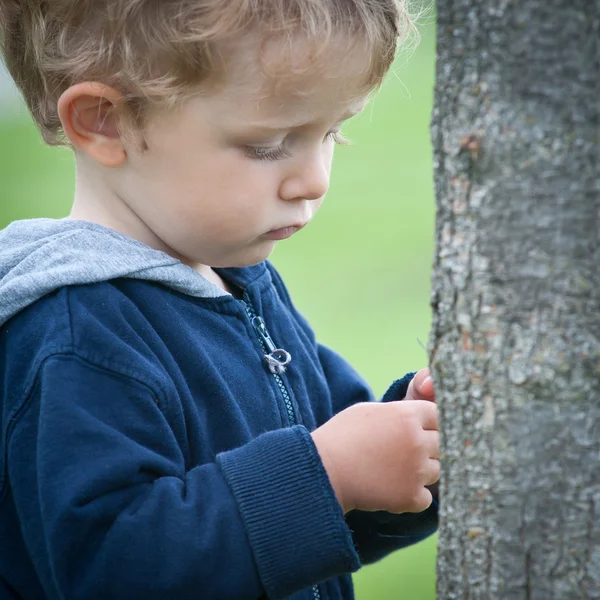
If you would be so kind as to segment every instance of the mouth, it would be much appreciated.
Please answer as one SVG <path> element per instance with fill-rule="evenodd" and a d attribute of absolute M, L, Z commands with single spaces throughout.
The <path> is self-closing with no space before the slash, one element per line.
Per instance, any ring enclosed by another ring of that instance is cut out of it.
<path fill-rule="evenodd" d="M 275 240 L 279 240 L 286 239 L 290 237 L 305 226 L 307 224 L 295 224 L 290 226 L 274 229 L 266 233 L 265 236 L 269 239 Z"/>

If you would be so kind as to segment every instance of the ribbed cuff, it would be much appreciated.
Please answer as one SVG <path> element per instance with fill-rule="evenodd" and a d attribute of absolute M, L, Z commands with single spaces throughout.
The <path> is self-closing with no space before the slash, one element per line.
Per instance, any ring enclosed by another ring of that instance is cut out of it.
<path fill-rule="evenodd" d="M 406 395 L 410 382 L 416 374 L 416 372 L 409 372 L 400 379 L 393 382 L 384 395 L 381 400 L 382 402 L 386 402 L 402 400 Z"/>
<path fill-rule="evenodd" d="M 237 501 L 254 554 L 261 580 L 270 599 L 281 598 L 329 578 L 357 570 L 361 564 L 355 550 L 351 534 L 311 435 L 302 425 L 265 433 L 244 446 L 218 455 L 217 461 Z"/>

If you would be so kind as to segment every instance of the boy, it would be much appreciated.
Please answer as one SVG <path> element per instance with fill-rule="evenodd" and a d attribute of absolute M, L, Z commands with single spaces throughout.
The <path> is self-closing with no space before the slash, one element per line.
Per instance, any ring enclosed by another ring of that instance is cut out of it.
<path fill-rule="evenodd" d="M 15 222 L 0 234 L 0 597 L 27 599 L 255 599 L 259 598 L 352 599 L 351 572 L 397 549 L 423 539 L 437 528 L 437 505 L 429 488 L 439 477 L 437 414 L 427 370 L 397 380 L 379 403 L 358 375 L 334 352 L 317 343 L 309 325 L 295 309 L 281 279 L 267 259 L 277 241 L 288 237 L 311 221 L 327 190 L 334 142 L 344 119 L 359 112 L 390 66 L 400 29 L 408 22 L 403 5 L 393 0 L 61 0 L 1 0 L 4 57 L 48 143 L 61 143 L 61 134 L 76 153 L 76 194 L 69 219 Z"/>

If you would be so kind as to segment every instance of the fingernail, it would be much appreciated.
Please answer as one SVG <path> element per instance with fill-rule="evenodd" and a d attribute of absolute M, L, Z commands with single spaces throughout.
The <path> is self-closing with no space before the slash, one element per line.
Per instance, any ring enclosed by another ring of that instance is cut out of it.
<path fill-rule="evenodd" d="M 425 380 L 423 381 L 422 386 L 425 386 L 428 382 L 432 382 L 433 381 L 431 376 L 427 376 Z"/>

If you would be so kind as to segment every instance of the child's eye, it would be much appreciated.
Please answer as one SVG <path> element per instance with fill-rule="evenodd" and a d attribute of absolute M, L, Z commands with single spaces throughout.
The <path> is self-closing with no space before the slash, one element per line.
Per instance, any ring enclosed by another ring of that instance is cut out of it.
<path fill-rule="evenodd" d="M 264 147 L 246 146 L 245 151 L 246 155 L 250 157 L 258 160 L 275 161 L 284 159 L 289 157 L 290 153 L 281 145 L 277 145 L 279 146 Z"/>
<path fill-rule="evenodd" d="M 276 161 L 285 159 L 290 157 L 291 153 L 285 148 L 283 144 L 276 146 L 247 146 L 244 148 L 245 154 L 251 158 L 258 160 L 271 161 Z M 332 140 L 334 143 L 347 146 L 351 143 L 338 131 L 336 132 L 330 132 L 325 136 L 324 141 Z"/>
<path fill-rule="evenodd" d="M 337 132 L 329 132 L 326 136 L 325 140 L 333 140 L 335 144 L 347 146 L 351 145 L 351 142 L 342 135 L 338 130 Z"/>

